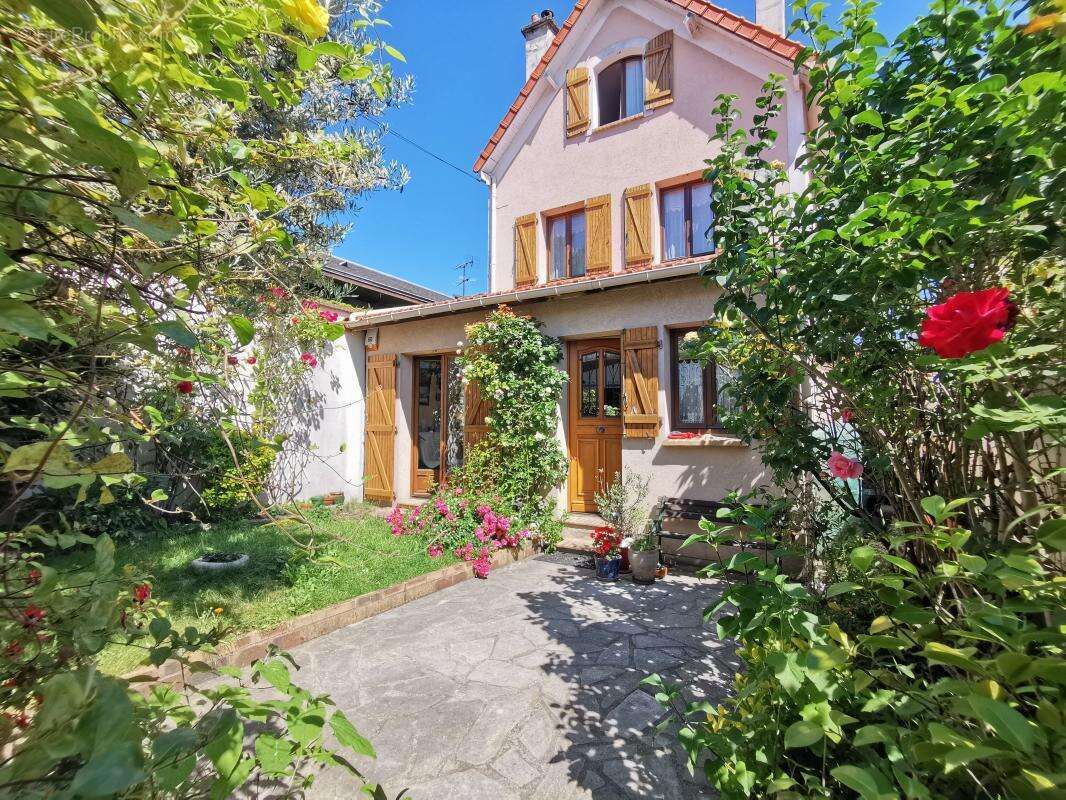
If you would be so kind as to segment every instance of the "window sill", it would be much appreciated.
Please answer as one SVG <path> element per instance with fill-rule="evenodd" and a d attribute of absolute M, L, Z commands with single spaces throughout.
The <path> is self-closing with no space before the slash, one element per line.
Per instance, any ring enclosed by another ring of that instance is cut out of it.
<path fill-rule="evenodd" d="M 624 126 L 642 119 L 645 117 L 645 112 L 640 112 L 603 125 L 598 126 L 590 130 L 590 134 L 594 135 L 600 132 L 606 132 Z"/>
<path fill-rule="evenodd" d="M 742 440 L 732 435 L 719 433 L 707 433 L 694 438 L 686 439 L 674 439 L 666 438 L 661 444 L 666 447 L 720 447 L 743 448 L 748 447 Z"/>

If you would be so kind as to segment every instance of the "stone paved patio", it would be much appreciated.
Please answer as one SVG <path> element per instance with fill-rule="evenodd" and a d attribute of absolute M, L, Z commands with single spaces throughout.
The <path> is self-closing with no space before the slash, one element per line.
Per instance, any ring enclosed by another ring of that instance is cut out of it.
<path fill-rule="evenodd" d="M 710 794 L 699 779 L 688 775 L 671 731 L 656 733 L 653 725 L 663 717 L 661 706 L 638 683 L 650 671 L 685 682 L 713 699 L 723 696 L 736 669 L 735 657 L 702 622 L 701 612 L 720 593 L 716 583 L 675 575 L 650 587 L 596 582 L 591 572 L 541 557 L 494 572 L 487 581 L 468 581 L 294 649 L 302 685 L 313 691 L 328 692 L 378 751 L 378 760 L 358 762 L 371 780 L 381 781 L 391 798 L 408 786 L 413 800 L 543 800 L 706 797 Z M 352 798 L 356 788 L 348 777 L 338 771 L 320 774 L 309 796 L 315 798 Z"/>

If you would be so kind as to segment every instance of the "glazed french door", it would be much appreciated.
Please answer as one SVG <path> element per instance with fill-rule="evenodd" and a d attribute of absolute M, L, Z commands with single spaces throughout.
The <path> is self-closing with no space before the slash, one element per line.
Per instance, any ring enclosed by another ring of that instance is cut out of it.
<path fill-rule="evenodd" d="M 412 464 L 412 495 L 426 495 L 443 480 L 447 473 L 462 464 L 464 445 L 464 401 L 461 374 L 455 358 L 443 355 L 416 357 L 414 361 L 414 420 Z"/>
<path fill-rule="evenodd" d="M 620 343 L 616 338 L 573 342 L 569 346 L 569 430 L 568 437 L 570 464 L 568 485 L 570 510 L 577 512 L 596 512 L 594 496 L 598 489 L 609 484 L 621 469 L 622 411 L 622 367 Z"/>

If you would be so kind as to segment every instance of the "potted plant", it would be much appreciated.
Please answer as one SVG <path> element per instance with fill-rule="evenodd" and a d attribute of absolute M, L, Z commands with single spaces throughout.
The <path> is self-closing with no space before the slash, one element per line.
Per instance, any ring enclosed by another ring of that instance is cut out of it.
<path fill-rule="evenodd" d="M 657 577 L 659 554 L 656 540 L 650 529 L 646 528 L 643 533 L 633 538 L 630 548 L 630 562 L 633 581 L 638 584 L 649 585 L 653 583 Z"/>
<path fill-rule="evenodd" d="M 610 527 L 601 527 L 594 530 L 592 536 L 596 558 L 596 574 L 601 580 L 614 581 L 618 579 L 621 566 L 621 547 L 622 535 Z"/>
<path fill-rule="evenodd" d="M 647 495 L 650 480 L 632 472 L 618 472 L 611 483 L 605 487 L 603 483 L 594 497 L 600 514 L 621 539 L 620 547 L 623 560 L 621 566 L 622 571 L 632 570 L 635 582 L 648 583 L 653 582 L 658 560 L 658 552 L 647 528 L 644 501 Z M 648 570 L 642 569 L 641 580 L 637 580 L 635 560 L 640 560 L 646 568 L 646 562 L 651 561 L 651 580 L 646 580 Z M 652 556 L 645 555 L 650 551 Z"/>

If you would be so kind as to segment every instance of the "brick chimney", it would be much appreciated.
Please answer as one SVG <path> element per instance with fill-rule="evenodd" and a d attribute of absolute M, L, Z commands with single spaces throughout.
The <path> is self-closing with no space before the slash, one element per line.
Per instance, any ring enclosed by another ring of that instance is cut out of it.
<path fill-rule="evenodd" d="M 756 23 L 776 33 L 784 35 L 786 29 L 785 0 L 756 0 L 755 19 Z"/>
<path fill-rule="evenodd" d="M 535 13 L 531 15 L 531 20 L 521 31 L 525 39 L 525 75 L 527 79 L 539 62 L 544 53 L 550 45 L 558 29 L 552 10 L 542 10 L 539 15 Z"/>

